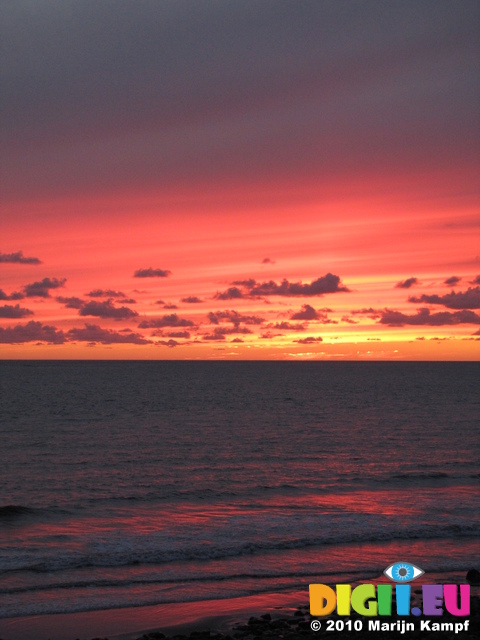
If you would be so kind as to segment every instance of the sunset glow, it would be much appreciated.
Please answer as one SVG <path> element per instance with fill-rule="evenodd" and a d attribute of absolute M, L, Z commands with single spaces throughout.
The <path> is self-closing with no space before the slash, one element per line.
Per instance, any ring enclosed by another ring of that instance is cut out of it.
<path fill-rule="evenodd" d="M 479 149 L 478 2 L 366 3 L 358 15 L 352 3 L 194 3 L 122 3 L 112 25 L 102 3 L 42 4 L 37 12 L 24 2 L 3 7 L 2 32 L 6 52 L 2 66 L 2 84 L 7 87 L 2 124 L 2 215 L 0 249 L 0 337 L 2 358 L 76 359 L 377 359 L 476 360 L 480 358 Z"/>

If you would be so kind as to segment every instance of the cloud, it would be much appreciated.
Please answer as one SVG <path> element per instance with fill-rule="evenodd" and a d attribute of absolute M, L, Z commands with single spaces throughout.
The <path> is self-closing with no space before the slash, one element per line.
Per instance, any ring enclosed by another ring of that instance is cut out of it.
<path fill-rule="evenodd" d="M 85 301 L 77 297 L 69 297 L 57 296 L 55 300 L 65 305 L 66 308 L 81 309 L 86 304 Z"/>
<path fill-rule="evenodd" d="M 461 277 L 455 276 L 451 276 L 444 281 L 444 284 L 448 286 L 456 286 L 462 279 Z"/>
<path fill-rule="evenodd" d="M 439 304 L 452 309 L 480 309 L 480 286 L 475 287 L 470 287 L 464 292 L 452 292 L 441 296 L 435 295 L 428 295 L 424 294 L 418 297 L 414 297 L 412 296 L 408 298 L 409 302 L 420 303 Z"/>
<path fill-rule="evenodd" d="M 266 325 L 265 324 L 265 328 L 270 329 L 275 329 L 293 331 L 304 331 L 307 327 L 303 324 L 299 323 L 293 324 L 289 322 L 285 321 L 280 321 L 282 322 L 270 323 Z"/>
<path fill-rule="evenodd" d="M 175 338 L 182 338 L 189 339 L 191 334 L 187 331 L 172 331 L 174 332 L 169 332 L 166 334 L 168 337 Z"/>
<path fill-rule="evenodd" d="M 226 321 L 230 322 L 236 326 L 242 323 L 249 325 L 260 325 L 264 320 L 264 318 L 258 316 L 241 314 L 234 310 L 227 310 L 225 311 L 211 312 L 207 315 L 211 324 L 218 324 L 219 322 Z"/>
<path fill-rule="evenodd" d="M 95 289 L 84 295 L 91 297 L 99 297 L 118 298 L 122 298 L 126 296 L 123 292 L 110 289 Z"/>
<path fill-rule="evenodd" d="M 156 345 L 166 346 L 170 348 L 173 348 L 179 345 L 181 343 L 179 343 L 175 340 L 171 339 L 167 341 L 164 340 L 156 341 L 155 344 Z"/>
<path fill-rule="evenodd" d="M 480 275 L 477 275 L 471 282 L 470 280 L 470 284 L 473 284 L 480 285 Z"/>
<path fill-rule="evenodd" d="M 323 309 L 316 311 L 311 305 L 306 304 L 302 306 L 302 310 L 298 312 L 293 314 L 290 319 L 295 320 L 307 320 L 305 321 L 315 320 L 320 322 L 323 324 L 338 324 L 338 322 L 334 320 L 329 319 Z"/>
<path fill-rule="evenodd" d="M 31 315 L 33 315 L 33 311 L 26 308 L 20 307 L 18 303 L 14 306 L 10 305 L 4 305 L 0 307 L 0 318 L 19 319 Z"/>
<path fill-rule="evenodd" d="M 329 273 L 324 276 L 320 277 L 308 284 L 304 284 L 300 282 L 292 283 L 285 279 L 279 284 L 273 281 L 258 283 L 250 289 L 249 294 L 252 296 L 264 296 L 275 295 L 292 297 L 297 296 L 313 296 L 341 292 L 349 292 L 350 290 L 341 284 L 339 276 Z"/>
<path fill-rule="evenodd" d="M 76 328 L 70 329 L 67 333 L 68 339 L 72 341 L 107 344 L 125 344 L 127 343 L 140 345 L 151 344 L 151 341 L 147 340 L 141 334 L 130 332 L 131 333 L 118 332 L 108 329 L 104 329 L 97 325 L 89 324 L 85 324 L 85 328 Z"/>
<path fill-rule="evenodd" d="M 245 287 L 249 289 L 253 288 L 257 282 L 252 278 L 249 279 L 243 280 L 237 280 L 232 282 L 233 285 Z"/>
<path fill-rule="evenodd" d="M 189 296 L 184 298 L 183 299 L 182 297 L 181 302 L 194 304 L 197 303 L 201 303 L 204 301 L 202 300 L 196 296 Z"/>
<path fill-rule="evenodd" d="M 229 288 L 223 292 L 218 292 L 214 295 L 214 299 L 223 300 L 239 299 L 244 297 L 243 293 L 238 287 L 234 286 Z"/>
<path fill-rule="evenodd" d="M 0 263 L 32 264 L 35 265 L 43 262 L 35 257 L 24 257 L 22 250 L 14 253 L 8 254 L 0 252 Z"/>
<path fill-rule="evenodd" d="M 84 316 L 93 316 L 103 318 L 112 318 L 116 320 L 121 320 L 138 316 L 137 312 L 127 307 L 115 307 L 112 303 L 111 299 L 102 302 L 92 301 L 84 304 L 79 311 L 79 315 Z"/>
<path fill-rule="evenodd" d="M 163 308 L 167 310 L 173 310 L 178 309 L 178 306 L 176 304 L 170 303 L 168 304 L 164 304 Z"/>
<path fill-rule="evenodd" d="M 139 269 L 134 272 L 134 277 L 140 278 L 155 277 L 167 277 L 171 275 L 171 270 L 155 269 L 151 268 L 145 269 Z"/>
<path fill-rule="evenodd" d="M 50 297 L 49 291 L 52 289 L 55 289 L 63 287 L 66 281 L 66 278 L 59 279 L 55 278 L 44 278 L 43 280 L 35 282 L 31 284 L 26 285 L 23 289 L 27 297 L 41 297 L 45 298 Z"/>
<path fill-rule="evenodd" d="M 193 321 L 181 318 L 176 314 L 172 314 L 168 315 L 164 315 L 162 318 L 150 319 L 144 320 L 139 323 L 139 328 L 151 328 L 174 327 L 194 327 L 195 325 Z"/>
<path fill-rule="evenodd" d="M 342 321 L 350 324 L 358 324 L 358 321 L 356 321 L 352 319 L 345 315 L 341 317 L 341 319 Z"/>
<path fill-rule="evenodd" d="M 24 293 L 18 292 L 13 292 L 12 294 L 8 295 L 1 289 L 0 290 L 0 300 L 15 300 L 24 299 L 25 297 Z"/>
<path fill-rule="evenodd" d="M 0 343 L 9 344 L 15 344 L 35 341 L 46 342 L 50 344 L 63 344 L 66 340 L 64 332 L 48 325 L 42 325 L 42 323 L 37 321 L 31 321 L 24 325 L 17 325 L 14 327 L 0 328 Z"/>
<path fill-rule="evenodd" d="M 354 315 L 365 315 L 365 316 L 370 318 L 371 319 L 376 319 L 380 317 L 381 317 L 382 311 L 382 310 L 375 309 L 371 307 L 369 308 L 364 308 L 355 310 L 351 310 L 351 314 Z"/>
<path fill-rule="evenodd" d="M 241 339 L 237 337 L 235 338 L 230 342 L 235 343 L 244 343 L 244 340 Z"/>
<path fill-rule="evenodd" d="M 313 307 L 307 304 L 302 306 L 302 310 L 293 314 L 290 319 L 295 320 L 314 320 L 319 319 L 319 315 Z"/>
<path fill-rule="evenodd" d="M 262 264 L 275 264 L 275 262 L 269 258 L 267 257 L 262 260 Z"/>
<path fill-rule="evenodd" d="M 419 284 L 419 280 L 415 277 L 411 277 L 403 281 L 398 282 L 395 286 L 395 288 L 399 288 L 406 289 L 410 288 L 415 285 Z"/>
<path fill-rule="evenodd" d="M 310 337 L 301 338 L 303 339 L 294 340 L 294 342 L 301 344 L 309 344 L 321 342 L 323 341 L 323 337 L 318 337 L 308 336 Z"/>
<path fill-rule="evenodd" d="M 226 335 L 239 334 L 252 334 L 252 331 L 246 327 L 241 327 L 236 326 L 232 327 L 215 327 L 213 333 L 203 335 L 203 340 L 224 340 Z"/>
<path fill-rule="evenodd" d="M 453 312 L 443 312 L 431 313 L 429 309 L 424 308 L 418 310 L 416 315 L 408 315 L 397 311 L 386 309 L 382 312 L 382 316 L 378 323 L 394 326 L 415 325 L 442 326 L 447 325 L 470 324 L 480 324 L 480 316 L 471 311 L 467 310 Z"/>

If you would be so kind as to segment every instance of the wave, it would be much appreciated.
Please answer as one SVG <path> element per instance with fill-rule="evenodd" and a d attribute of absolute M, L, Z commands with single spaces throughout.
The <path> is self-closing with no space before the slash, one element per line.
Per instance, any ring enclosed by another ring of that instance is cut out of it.
<path fill-rule="evenodd" d="M 3 506 L 0 506 L 0 519 L 10 519 L 35 513 L 35 509 L 26 506 L 20 505 L 7 505 Z"/>
<path fill-rule="evenodd" d="M 230 559 L 245 556 L 253 556 L 267 553 L 334 545 L 384 542 L 398 540 L 416 540 L 478 537 L 478 526 L 474 523 L 470 525 L 460 524 L 431 525 L 399 531 L 386 529 L 373 531 L 348 530 L 343 533 L 334 532 L 320 536 L 278 540 L 259 540 L 255 542 L 250 541 L 228 546 L 214 546 L 206 544 L 178 549 L 166 548 L 149 549 L 133 548 L 128 543 L 122 548 L 103 549 L 95 554 L 66 553 L 62 556 L 59 548 L 54 557 L 49 557 L 39 561 L 38 558 L 11 558 L 9 563 L 4 562 L 4 569 L 0 571 L 0 575 L 20 571 L 28 571 L 36 573 L 45 573 L 88 568 L 101 568 L 124 567 L 143 565 L 161 565 L 173 562 L 186 562 Z"/>

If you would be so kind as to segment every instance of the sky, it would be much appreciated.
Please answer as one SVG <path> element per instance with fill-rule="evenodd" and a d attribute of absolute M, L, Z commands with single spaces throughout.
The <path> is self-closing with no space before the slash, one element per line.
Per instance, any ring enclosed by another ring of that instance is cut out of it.
<path fill-rule="evenodd" d="M 8 359 L 81 359 L 480 360 L 480 40 L 480 1 L 472 0 L 18 0 L 0 3 L 1 89 L 0 357 Z"/>

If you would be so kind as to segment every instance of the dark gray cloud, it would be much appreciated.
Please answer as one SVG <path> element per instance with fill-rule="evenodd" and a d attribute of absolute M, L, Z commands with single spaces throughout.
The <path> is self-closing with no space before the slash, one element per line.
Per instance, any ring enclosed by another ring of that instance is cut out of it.
<path fill-rule="evenodd" d="M 104 344 L 135 344 L 140 345 L 151 344 L 151 341 L 147 340 L 141 334 L 131 332 L 127 333 L 123 332 L 117 332 L 112 330 L 101 328 L 100 326 L 86 323 L 84 328 L 72 328 L 67 332 L 67 336 L 70 341 L 79 342 L 99 343 Z"/>
<path fill-rule="evenodd" d="M 204 301 L 202 300 L 196 296 L 187 296 L 189 297 L 182 298 L 180 302 L 192 304 L 201 303 Z"/>
<path fill-rule="evenodd" d="M 225 321 L 230 322 L 236 326 L 242 323 L 249 325 L 261 325 L 265 318 L 253 315 L 242 314 L 234 310 L 227 310 L 225 311 L 210 312 L 208 316 L 210 324 L 219 324 L 219 322 Z"/>
<path fill-rule="evenodd" d="M 13 305 L 6 305 L 0 306 L 0 318 L 4 318 L 17 319 L 29 316 L 29 315 L 33 315 L 33 311 L 26 308 L 20 307 L 20 304 Z"/>
<path fill-rule="evenodd" d="M 91 297 L 97 297 L 118 298 L 123 298 L 126 296 L 123 292 L 110 289 L 95 289 L 84 295 Z"/>
<path fill-rule="evenodd" d="M 0 343 L 9 344 L 15 344 L 29 342 L 46 342 L 52 344 L 63 344 L 66 340 L 64 332 L 52 326 L 44 325 L 40 322 L 36 321 L 31 321 L 24 325 L 17 325 L 14 327 L 0 328 Z"/>
<path fill-rule="evenodd" d="M 4 150 L 11 158 L 5 179 L 9 195 L 23 188 L 27 198 L 40 191 L 81 190 L 101 182 L 107 189 L 151 183 L 166 186 L 197 180 L 217 184 L 233 174 L 244 180 L 261 174 L 295 179 L 313 174 L 325 185 L 332 176 L 377 167 L 392 175 L 397 169 L 428 167 L 427 159 L 438 166 L 450 157 L 461 166 L 476 150 L 477 112 L 478 1 L 472 0 L 402 0 L 397 2 L 326 0 L 321 2 L 264 0 L 260 2 L 185 0 L 99 2 L 95 0 L 36 1 L 3 2 L 1 23 Z"/>
<path fill-rule="evenodd" d="M 441 312 L 431 313 L 428 308 L 418 309 L 416 315 L 412 315 L 404 314 L 398 311 L 387 309 L 383 310 L 379 323 L 394 326 L 414 325 L 437 326 L 443 326 L 465 324 L 480 324 L 480 316 L 472 311 L 466 310 L 451 312 Z"/>
<path fill-rule="evenodd" d="M 152 328 L 175 327 L 194 327 L 195 325 L 193 321 L 181 318 L 176 314 L 171 314 L 169 315 L 165 315 L 161 318 L 157 318 L 144 320 L 139 323 L 139 328 Z"/>
<path fill-rule="evenodd" d="M 50 297 L 50 290 L 59 288 L 63 287 L 66 281 L 66 278 L 59 279 L 55 278 L 49 278 L 47 277 L 42 280 L 29 284 L 24 287 L 24 292 L 26 297 L 41 297 L 46 298 Z"/>
<path fill-rule="evenodd" d="M 297 323 L 292 323 L 285 321 L 280 321 L 282 322 L 270 323 L 264 326 L 268 329 L 273 329 L 293 331 L 303 331 L 307 328 L 305 324 Z"/>
<path fill-rule="evenodd" d="M 173 310 L 178 309 L 178 306 L 176 304 L 170 303 L 172 304 L 164 304 L 163 307 L 164 309 L 169 310 Z"/>
<path fill-rule="evenodd" d="M 24 299 L 25 297 L 24 293 L 18 292 L 13 292 L 9 295 L 5 293 L 1 288 L 0 291 L 0 300 L 17 300 Z"/>
<path fill-rule="evenodd" d="M 191 334 L 187 331 L 171 331 L 166 333 L 167 336 L 171 338 L 180 338 L 189 339 Z"/>
<path fill-rule="evenodd" d="M 171 275 L 171 271 L 162 269 L 145 268 L 147 269 L 139 269 L 134 272 L 134 277 L 139 278 L 162 277 L 167 277 Z"/>
<path fill-rule="evenodd" d="M 312 344 L 324 341 L 322 337 L 316 337 L 311 336 L 300 339 L 293 341 L 300 344 Z"/>
<path fill-rule="evenodd" d="M 313 296 L 341 292 L 349 292 L 350 290 L 341 284 L 339 276 L 329 273 L 324 276 L 320 277 L 308 284 L 299 282 L 293 283 L 284 278 L 280 284 L 273 281 L 257 283 L 250 289 L 249 294 L 252 296 L 268 296 L 273 295 L 293 297 L 298 296 Z"/>
<path fill-rule="evenodd" d="M 180 344 L 175 340 L 171 339 L 166 341 L 164 340 L 160 340 L 155 342 L 156 345 L 165 346 L 169 347 L 170 348 L 174 348 Z"/>
<path fill-rule="evenodd" d="M 477 275 L 471 282 L 470 280 L 470 284 L 479 285 L 480 285 L 480 275 Z"/>
<path fill-rule="evenodd" d="M 319 314 L 317 312 L 311 305 L 306 304 L 302 306 L 302 310 L 291 315 L 291 320 L 316 320 L 320 318 Z"/>
<path fill-rule="evenodd" d="M 399 288 L 406 289 L 410 288 L 415 285 L 419 284 L 419 280 L 415 277 L 411 277 L 403 281 L 398 282 L 395 286 L 395 288 Z"/>
<path fill-rule="evenodd" d="M 235 287 L 229 287 L 226 291 L 222 292 L 217 292 L 214 297 L 215 299 L 222 300 L 227 300 L 240 299 L 244 297 L 243 293 L 238 287 L 234 286 Z"/>
<path fill-rule="evenodd" d="M 122 320 L 138 316 L 137 312 L 127 307 L 115 307 L 111 299 L 100 302 L 93 300 L 83 305 L 79 311 L 79 315 L 84 316 L 91 316 L 103 318 L 111 318 L 117 320 Z"/>
<path fill-rule="evenodd" d="M 451 276 L 444 281 L 444 284 L 448 286 L 456 286 L 462 279 L 461 277 L 455 276 Z"/>
<path fill-rule="evenodd" d="M 224 340 L 226 335 L 245 334 L 252 334 L 252 330 L 246 327 L 241 327 L 237 326 L 231 327 L 219 326 L 215 326 L 213 333 L 204 334 L 202 339 L 211 341 L 220 340 Z"/>
<path fill-rule="evenodd" d="M 82 309 L 86 303 L 85 301 L 77 297 L 72 297 L 56 296 L 55 300 L 65 305 L 66 308 L 78 309 Z"/>
<path fill-rule="evenodd" d="M 0 252 L 0 263 L 9 263 L 37 265 L 43 263 L 38 258 L 34 257 L 24 257 L 22 250 L 14 253 L 8 254 Z"/>
<path fill-rule="evenodd" d="M 453 292 L 443 295 L 430 295 L 424 294 L 417 297 L 412 296 L 408 298 L 409 302 L 416 303 L 438 304 L 453 309 L 480 309 L 480 286 L 475 287 L 470 287 L 464 292 Z"/>
<path fill-rule="evenodd" d="M 292 315 L 290 319 L 295 320 L 301 320 L 310 321 L 312 320 L 320 322 L 323 324 L 338 324 L 338 322 L 333 320 L 329 319 L 324 310 L 315 310 L 311 305 L 305 304 L 302 307 L 301 311 L 297 312 Z M 327 311 L 331 311 L 330 309 Z"/>

